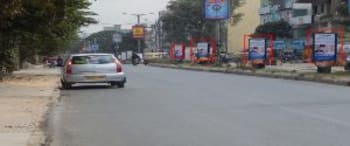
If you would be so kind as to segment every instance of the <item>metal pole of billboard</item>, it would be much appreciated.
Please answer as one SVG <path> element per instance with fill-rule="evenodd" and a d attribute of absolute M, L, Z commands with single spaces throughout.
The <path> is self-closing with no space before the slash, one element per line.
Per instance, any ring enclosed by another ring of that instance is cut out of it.
<path fill-rule="evenodd" d="M 216 52 L 216 64 L 219 65 L 221 64 L 220 56 L 221 44 L 221 29 L 220 24 L 221 26 L 221 20 L 216 20 L 216 43 L 217 47 Z"/>
<path fill-rule="evenodd" d="M 221 41 L 219 40 L 221 40 L 220 37 L 220 20 L 216 20 L 216 47 L 217 45 L 216 52 L 216 64 L 219 65 L 220 65 L 220 58 L 219 60 L 220 52 L 220 45 L 219 45 Z"/>
<path fill-rule="evenodd" d="M 138 53 L 141 53 L 141 39 L 138 39 L 137 41 Z M 140 25 L 141 21 L 140 23 L 140 19 L 141 15 L 139 13 L 137 16 L 137 24 Z"/>

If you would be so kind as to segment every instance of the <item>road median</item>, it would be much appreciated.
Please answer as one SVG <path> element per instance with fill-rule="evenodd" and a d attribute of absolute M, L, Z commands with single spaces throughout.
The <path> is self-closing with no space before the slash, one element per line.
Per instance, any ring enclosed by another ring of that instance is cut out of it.
<path fill-rule="evenodd" d="M 345 86 L 350 86 L 350 73 L 340 73 L 326 74 L 322 74 L 307 72 L 298 72 L 298 70 L 288 71 L 289 70 L 267 69 L 259 69 L 232 67 L 221 67 L 200 65 L 182 64 L 169 64 L 155 63 L 151 63 L 150 66 L 166 68 L 179 69 L 197 71 L 213 72 L 220 73 L 232 74 L 241 75 L 252 76 L 283 79 L 289 80 L 306 81 L 312 82 L 323 83 Z"/>

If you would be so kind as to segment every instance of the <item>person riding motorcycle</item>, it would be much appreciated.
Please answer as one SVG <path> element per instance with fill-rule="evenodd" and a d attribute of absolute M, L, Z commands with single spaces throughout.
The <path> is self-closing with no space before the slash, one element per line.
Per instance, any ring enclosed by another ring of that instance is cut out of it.
<path fill-rule="evenodd" d="M 133 53 L 132 58 L 132 64 L 135 65 L 139 64 L 141 60 L 140 56 L 135 53 Z"/>

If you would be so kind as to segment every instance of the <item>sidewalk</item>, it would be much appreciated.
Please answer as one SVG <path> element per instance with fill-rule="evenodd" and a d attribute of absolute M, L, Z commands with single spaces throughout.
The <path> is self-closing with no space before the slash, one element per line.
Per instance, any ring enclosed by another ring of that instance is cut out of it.
<path fill-rule="evenodd" d="M 45 121 L 45 117 L 50 105 L 56 101 L 59 94 L 58 86 L 59 76 L 59 69 L 47 69 L 40 66 L 33 67 L 35 68 L 18 71 L 11 76 L 5 78 L 3 82 L 0 82 L 0 116 L 1 114 L 0 123 L 0 146 L 39 146 L 45 142 L 45 135 L 41 126 Z"/>

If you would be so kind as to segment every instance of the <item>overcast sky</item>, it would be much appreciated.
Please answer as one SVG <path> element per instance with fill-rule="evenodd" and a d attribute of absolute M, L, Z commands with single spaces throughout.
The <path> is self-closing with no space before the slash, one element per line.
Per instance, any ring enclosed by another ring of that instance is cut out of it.
<path fill-rule="evenodd" d="M 102 30 L 104 26 L 111 26 L 114 24 L 122 24 L 123 28 L 130 28 L 133 24 L 137 22 L 136 16 L 125 15 L 121 14 L 124 12 L 129 13 L 149 13 L 153 12 L 157 15 L 151 15 L 143 16 L 141 20 L 144 24 L 145 22 L 151 24 L 157 19 L 159 10 L 165 10 L 167 4 L 169 0 L 96 0 L 98 1 L 91 0 L 93 4 L 91 7 L 91 10 L 97 13 L 96 19 L 100 22 L 96 25 L 91 25 L 81 30 L 85 33 L 89 33 L 90 34 Z"/>

